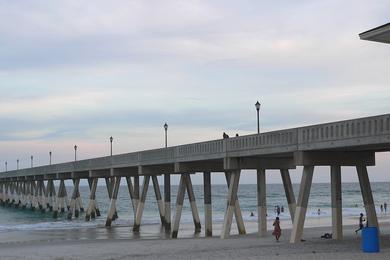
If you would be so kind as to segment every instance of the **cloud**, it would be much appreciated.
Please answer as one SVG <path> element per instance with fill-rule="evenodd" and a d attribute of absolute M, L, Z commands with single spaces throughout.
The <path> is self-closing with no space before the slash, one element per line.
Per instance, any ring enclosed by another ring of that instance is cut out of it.
<path fill-rule="evenodd" d="M 18 1 L 0 1 L 0 119 L 2 123 L 0 143 L 10 145 L 17 143 L 20 150 L 38 151 L 45 156 L 47 148 L 57 143 L 59 159 L 71 158 L 65 145 L 77 142 L 87 147 L 85 156 L 99 155 L 99 149 L 106 149 L 99 142 L 112 134 L 124 144 L 120 151 L 158 147 L 161 142 L 161 125 L 167 121 L 174 136 L 171 141 L 176 143 L 219 138 L 222 131 L 244 134 L 256 131 L 254 103 L 258 100 L 262 103 L 261 126 L 264 131 L 389 112 L 390 80 L 388 76 L 389 46 L 358 40 L 358 33 L 387 22 L 388 1 L 306 1 L 279 1 L 275 2 L 249 1 L 100 1 L 94 1 L 93 5 L 86 1 Z M 0 158 L 16 157 L 17 153 L 0 150 Z"/>

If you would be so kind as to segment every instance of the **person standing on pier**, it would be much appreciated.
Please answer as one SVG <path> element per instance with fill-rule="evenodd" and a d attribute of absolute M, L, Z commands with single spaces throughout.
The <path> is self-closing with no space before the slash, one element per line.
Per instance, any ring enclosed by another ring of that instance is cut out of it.
<path fill-rule="evenodd" d="M 273 224 L 274 228 L 274 230 L 272 234 L 275 236 L 277 242 L 279 242 L 279 237 L 280 239 L 281 233 L 280 222 L 279 217 L 276 217 L 276 218 Z"/>

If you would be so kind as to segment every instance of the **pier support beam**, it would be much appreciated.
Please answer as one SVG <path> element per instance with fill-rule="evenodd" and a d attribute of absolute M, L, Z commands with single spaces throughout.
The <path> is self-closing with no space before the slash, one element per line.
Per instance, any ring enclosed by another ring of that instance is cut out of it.
<path fill-rule="evenodd" d="M 112 220 L 114 220 L 114 216 L 116 211 L 116 203 L 117 197 L 119 190 L 120 185 L 121 177 L 115 177 L 113 181 L 114 181 L 114 184 L 112 192 L 111 200 L 108 212 L 106 223 L 105 225 L 107 226 L 111 226 Z"/>
<path fill-rule="evenodd" d="M 86 213 L 85 220 L 88 221 L 92 218 L 93 219 L 95 218 L 96 214 L 96 191 L 98 182 L 98 178 L 94 178 L 91 180 L 90 195 L 88 207 Z"/>
<path fill-rule="evenodd" d="M 97 198 L 96 197 L 95 195 L 94 201 L 94 210 L 92 210 L 91 215 L 91 219 L 95 219 L 96 217 L 100 217 L 101 215 L 99 207 Z M 92 184 L 93 182 L 91 178 L 88 179 L 88 180 L 90 191 L 91 193 L 92 189 Z M 96 177 L 97 179 L 97 183 L 98 181 L 98 177 Z M 95 193 L 96 195 L 96 187 L 95 189 Z"/>
<path fill-rule="evenodd" d="M 107 190 L 109 197 L 109 199 L 111 202 L 113 187 L 114 189 L 115 177 L 111 177 L 111 178 L 106 177 L 105 179 Z M 117 212 L 115 211 L 114 215 L 112 220 L 116 220 L 114 219 L 118 218 L 118 216 Z"/>
<path fill-rule="evenodd" d="M 235 205 L 234 209 L 234 213 L 237 225 L 238 231 L 240 235 L 246 234 L 246 231 L 243 219 L 239 201 L 237 195 L 237 191 L 236 194 L 236 202 L 233 204 Z M 232 173 L 225 172 L 225 176 L 227 183 L 229 189 L 230 186 L 230 174 Z M 240 173 L 240 170 L 239 171 Z"/>
<path fill-rule="evenodd" d="M 170 174 L 166 173 L 165 175 L 164 173 L 164 203 L 165 223 L 165 231 L 168 233 L 172 232 L 171 231 L 171 195 Z"/>
<path fill-rule="evenodd" d="M 183 205 L 185 193 L 185 192 L 187 188 L 187 193 L 189 198 L 195 229 L 195 233 L 199 233 L 201 231 L 201 227 L 200 220 L 197 207 L 191 179 L 190 174 L 186 173 L 181 174 L 181 175 L 176 204 L 176 209 L 174 218 L 172 234 L 172 238 L 177 238 L 180 221 Z"/>
<path fill-rule="evenodd" d="M 290 176 L 289 170 L 287 169 L 281 169 L 280 171 L 283 184 L 287 201 L 291 218 L 292 222 L 294 222 L 295 211 L 296 207 L 296 201 Z"/>
<path fill-rule="evenodd" d="M 195 233 L 197 233 L 201 232 L 201 226 L 200 219 L 197 207 L 194 193 L 191 179 L 190 174 L 184 174 L 185 176 L 185 180 L 187 191 L 187 193 L 189 198 L 191 210 L 192 212 L 193 220 L 195 228 Z"/>
<path fill-rule="evenodd" d="M 156 199 L 158 207 L 161 223 L 164 228 L 165 226 L 165 220 L 164 207 L 160 190 L 159 183 L 157 177 L 158 176 L 153 175 L 152 177 L 152 181 L 154 189 Z"/>
<path fill-rule="evenodd" d="M 331 168 L 331 194 L 332 216 L 332 238 L 337 240 L 341 240 L 343 238 L 342 215 L 342 201 L 341 178 L 341 168 L 340 166 L 332 165 Z"/>
<path fill-rule="evenodd" d="M 370 227 L 376 227 L 379 229 L 375 207 L 375 205 L 373 199 L 372 192 L 366 166 L 364 165 L 359 165 L 357 166 L 356 166 L 360 185 L 364 204 L 366 212 L 367 226 Z"/>
<path fill-rule="evenodd" d="M 183 205 L 185 193 L 186 186 L 185 181 L 185 176 L 182 174 L 180 178 L 180 181 L 178 189 L 178 193 L 176 201 L 176 208 L 174 217 L 172 234 L 172 238 L 177 238 L 178 234 L 179 224 L 180 226 L 180 221 Z"/>
<path fill-rule="evenodd" d="M 136 215 L 137 209 L 137 208 L 139 200 L 139 184 L 138 187 L 138 191 L 136 194 L 135 189 L 135 187 L 136 185 L 134 180 L 134 186 L 129 175 L 127 178 L 126 176 L 127 188 L 128 188 L 131 202 L 132 207 L 133 205 L 134 218 L 134 220 Z M 135 181 L 135 178 L 134 179 Z M 137 181 L 138 183 L 138 180 Z"/>
<path fill-rule="evenodd" d="M 227 198 L 228 198 L 227 203 L 228 205 L 225 213 L 224 220 L 221 233 L 221 239 L 225 239 L 229 237 L 230 233 L 233 215 L 234 212 L 236 212 L 237 201 L 237 194 L 240 176 L 240 170 L 234 170 L 236 171 L 232 171 L 229 175 L 229 181 L 228 185 L 229 187 L 228 194 Z M 236 215 L 236 220 L 237 218 L 237 213 Z"/>
<path fill-rule="evenodd" d="M 204 185 L 204 203 L 205 223 L 205 236 L 208 237 L 212 237 L 212 209 L 211 190 L 211 176 L 210 172 L 205 172 L 203 173 Z"/>
<path fill-rule="evenodd" d="M 266 180 L 265 169 L 258 169 L 257 172 L 257 189 L 258 211 L 258 235 L 262 237 L 267 235 L 267 216 L 266 195 Z"/>
<path fill-rule="evenodd" d="M 38 188 L 39 204 L 39 208 L 43 214 L 46 210 L 46 208 L 47 206 L 45 198 L 46 198 L 45 191 L 44 181 L 42 180 L 40 181 L 38 181 Z"/>
<path fill-rule="evenodd" d="M 51 180 L 51 187 L 52 185 L 51 189 L 52 203 L 53 214 L 53 218 L 57 218 L 58 216 L 58 210 L 59 210 L 57 197 L 56 195 L 56 191 L 55 187 L 54 182 L 55 181 Z"/>
<path fill-rule="evenodd" d="M 142 216 L 145 202 L 149 184 L 150 180 L 150 176 L 144 176 L 142 191 L 140 200 L 137 207 L 135 222 L 134 221 L 133 230 L 135 232 L 139 232 Z"/>
<path fill-rule="evenodd" d="M 69 212 L 67 217 L 68 219 L 72 219 L 73 216 L 78 217 L 79 215 L 78 208 L 76 208 L 76 203 L 78 191 L 79 187 L 80 179 L 79 180 L 78 178 L 73 180 L 74 186 L 71 199 Z"/>
<path fill-rule="evenodd" d="M 302 176 L 299 193 L 297 205 L 295 212 L 293 225 L 291 233 L 290 243 L 296 243 L 300 241 L 302 237 L 303 233 L 303 229 L 304 225 L 308 202 L 312 181 L 314 169 L 314 166 L 304 166 Z"/>

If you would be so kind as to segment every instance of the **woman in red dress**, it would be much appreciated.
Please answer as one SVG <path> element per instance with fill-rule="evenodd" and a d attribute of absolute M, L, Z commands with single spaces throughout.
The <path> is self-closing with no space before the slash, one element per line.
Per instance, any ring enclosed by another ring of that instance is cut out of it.
<path fill-rule="evenodd" d="M 276 218 L 273 224 L 274 228 L 274 230 L 272 234 L 275 236 L 277 242 L 279 242 L 279 237 L 280 239 L 281 233 L 280 222 L 279 217 L 276 217 Z"/>

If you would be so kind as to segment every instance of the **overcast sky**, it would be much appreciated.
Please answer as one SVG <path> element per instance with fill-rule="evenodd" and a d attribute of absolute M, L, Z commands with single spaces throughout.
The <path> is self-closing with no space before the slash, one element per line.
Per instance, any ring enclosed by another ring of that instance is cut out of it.
<path fill-rule="evenodd" d="M 256 129 L 256 113 L 254 104 L 258 99 L 261 103 L 261 130 L 265 131 L 386 113 L 390 113 L 390 45 L 359 40 L 358 33 L 389 22 L 390 1 L 331 1 L 114 1 L 44 1 L 0 0 L 0 170 L 4 171 L 4 162 L 8 160 L 8 169 L 15 169 L 18 157 L 22 168 L 29 166 L 29 156 L 34 155 L 34 165 L 48 164 L 48 150 L 53 151 L 53 162 L 72 161 L 74 144 L 79 146 L 78 158 L 82 159 L 109 154 L 109 136 L 114 136 L 114 153 L 124 153 L 164 146 L 164 122 L 169 123 L 169 146 L 219 138 L 225 130 L 229 135 L 254 133 Z M 372 181 L 390 181 L 390 155 L 382 154 L 377 157 L 377 166 L 369 169 Z M 314 181 L 329 181 L 328 169 L 319 169 Z M 343 181 L 357 181 L 355 172 L 348 168 Z M 272 173 L 267 179 L 271 182 L 280 182 L 280 175 Z M 255 178 L 249 173 L 242 177 L 242 182 L 251 183 Z M 293 172 L 293 181 L 299 181 L 300 173 Z"/>

